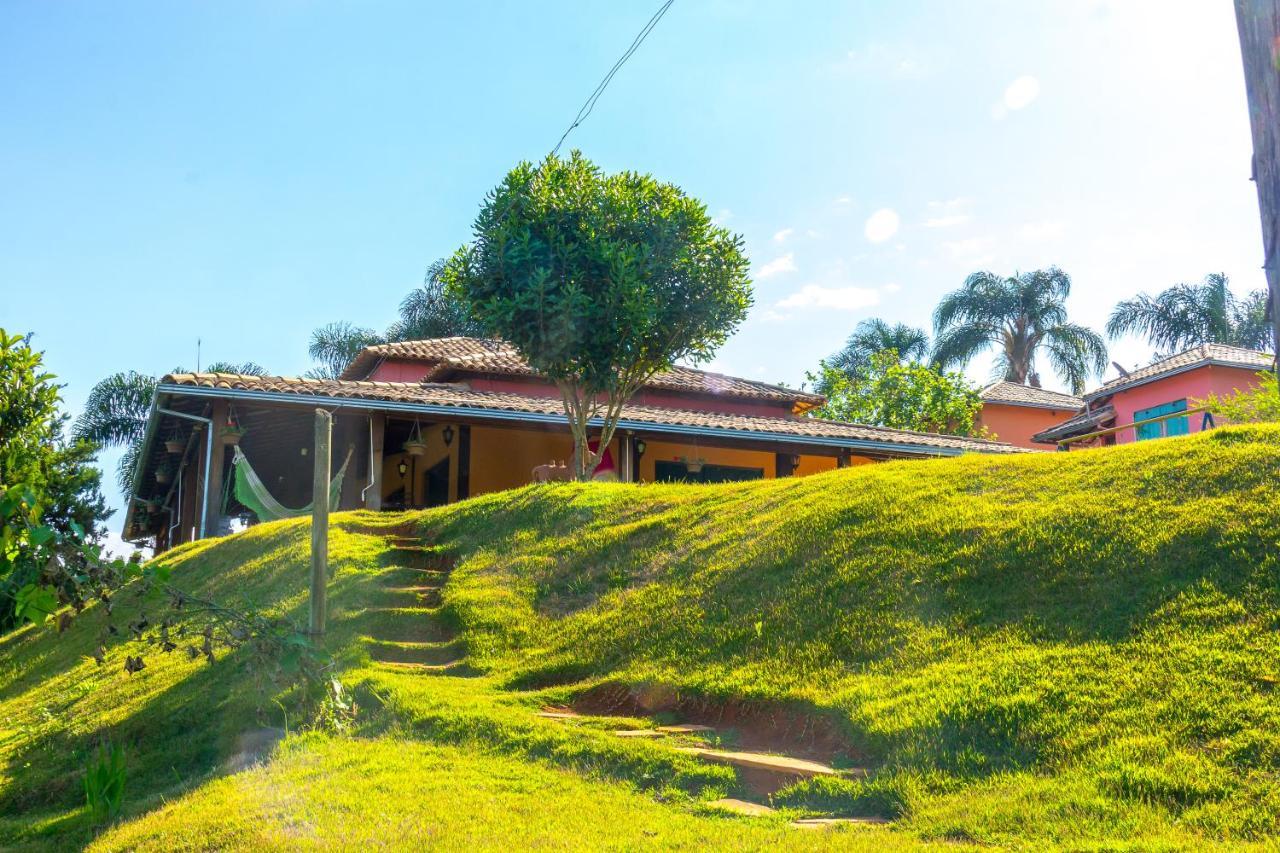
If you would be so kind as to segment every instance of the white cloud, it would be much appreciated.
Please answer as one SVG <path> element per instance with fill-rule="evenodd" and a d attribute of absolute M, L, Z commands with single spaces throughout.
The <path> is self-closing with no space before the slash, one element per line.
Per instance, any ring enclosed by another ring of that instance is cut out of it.
<path fill-rule="evenodd" d="M 772 238 L 774 242 L 781 243 L 785 242 L 794 232 L 793 228 L 788 227 L 775 232 Z"/>
<path fill-rule="evenodd" d="M 1065 234 L 1066 229 L 1064 223 L 1057 221 L 1042 221 L 1044 222 L 1028 223 L 1023 225 L 1019 230 L 1019 235 L 1024 241 L 1036 243 L 1056 241 L 1061 239 Z"/>
<path fill-rule="evenodd" d="M 866 238 L 871 242 L 880 243 L 889 239 L 897 233 L 899 226 L 899 215 L 892 209 L 885 208 L 876 211 L 866 221 L 864 231 Z"/>
<path fill-rule="evenodd" d="M 881 290 L 885 293 L 893 294 L 898 292 L 902 289 L 899 284 L 891 282 L 886 284 L 881 287 Z"/>
<path fill-rule="evenodd" d="M 757 278 L 762 279 L 783 273 L 796 271 L 796 266 L 794 262 L 794 253 L 789 252 L 763 265 L 756 273 Z"/>
<path fill-rule="evenodd" d="M 809 284 L 778 302 L 777 308 L 826 308 L 836 310 L 852 311 L 878 304 L 880 295 L 876 289 L 853 286 L 839 287 L 825 287 L 813 284 Z"/>
<path fill-rule="evenodd" d="M 971 221 L 971 216 L 967 214 L 951 214 L 927 219 L 924 224 L 927 228 L 946 228 L 961 225 Z"/>
<path fill-rule="evenodd" d="M 718 211 L 716 215 L 712 217 L 711 222 L 716 225 L 723 225 L 733 218 L 733 212 L 726 208 Z"/>
<path fill-rule="evenodd" d="M 1010 112 L 1020 110 L 1028 106 L 1036 100 L 1040 93 L 1040 83 L 1035 76 L 1025 75 L 1017 78 L 1006 87 L 1002 100 L 992 106 L 991 113 L 994 119 L 1002 119 Z"/>
<path fill-rule="evenodd" d="M 931 70 L 927 64 L 912 52 L 904 47 L 877 43 L 873 43 L 850 50 L 839 60 L 828 65 L 828 72 L 840 76 L 872 76 L 899 79 L 920 79 L 927 76 Z"/>
<path fill-rule="evenodd" d="M 843 206 L 852 204 L 853 198 L 846 194 L 839 196 L 833 200 L 833 204 Z"/>

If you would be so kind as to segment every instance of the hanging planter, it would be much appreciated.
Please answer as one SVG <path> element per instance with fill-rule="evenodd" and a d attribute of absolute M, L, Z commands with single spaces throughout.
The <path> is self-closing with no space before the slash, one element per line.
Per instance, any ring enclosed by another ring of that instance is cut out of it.
<path fill-rule="evenodd" d="M 157 499 L 147 499 L 144 503 L 147 512 L 152 513 L 157 513 L 161 508 L 161 502 Z"/>
<path fill-rule="evenodd" d="M 410 435 L 409 439 L 404 442 L 403 449 L 409 456 L 420 457 L 425 454 L 427 447 L 426 441 L 421 434 L 420 427 L 417 421 L 415 421 L 414 428 Z"/>
<path fill-rule="evenodd" d="M 184 452 L 186 444 L 180 435 L 176 434 L 164 442 L 165 448 L 168 453 L 176 455 Z"/>
<path fill-rule="evenodd" d="M 682 456 L 680 460 L 684 462 L 687 472 L 691 474 L 697 474 L 702 472 L 706 460 L 700 458 L 691 459 Z"/>
<path fill-rule="evenodd" d="M 168 465 L 163 465 L 155 471 L 155 478 L 157 483 L 163 485 L 169 483 L 172 478 L 172 472 Z"/>
<path fill-rule="evenodd" d="M 242 437 L 246 429 L 237 425 L 226 425 L 220 433 L 220 439 L 223 444 L 229 446 L 234 446 L 239 444 Z"/>

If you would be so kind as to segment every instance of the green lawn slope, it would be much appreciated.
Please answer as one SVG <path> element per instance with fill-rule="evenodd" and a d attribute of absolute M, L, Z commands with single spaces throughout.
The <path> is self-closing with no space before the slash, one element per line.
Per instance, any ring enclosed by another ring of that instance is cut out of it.
<path fill-rule="evenodd" d="M 234 652 L 209 665 L 157 654 L 132 678 L 120 670 L 131 643 L 112 645 L 104 668 L 87 657 L 97 641 L 93 608 L 61 639 L 52 628 L 25 629 L 0 640 L 0 847 L 54 849 L 93 843 L 95 849 L 339 848 L 381 842 L 403 847 L 847 847 L 969 846 L 1168 849 L 1280 843 L 1280 701 L 1273 691 L 1280 682 L 1280 428 L 1244 427 L 1120 448 L 1074 453 L 890 463 L 798 479 L 717 486 L 558 485 L 520 489 L 410 516 L 335 515 L 329 646 L 363 710 L 349 733 L 297 732 L 304 721 L 284 718 L 289 696 L 255 688 L 255 667 Z M 771 818 L 724 817 L 705 805 L 719 796 L 746 796 L 747 782 L 731 768 L 703 763 L 665 741 L 620 739 L 610 730 L 674 720 L 777 722 L 776 752 L 822 739 L 834 765 L 867 767 L 868 778 L 804 781 L 775 793 Z M 307 522 L 294 520 L 179 549 L 162 558 L 191 589 L 305 619 Z M 400 671 L 370 659 L 370 642 L 423 617 L 382 608 L 378 575 L 394 563 L 391 537 L 407 528 L 454 559 L 434 621 L 466 658 L 466 668 L 434 675 Z M 91 830 L 79 788 L 88 749 L 106 733 L 129 753 L 128 806 L 119 825 Z M 880 816 L 888 825 L 795 830 L 787 820 L 810 813 Z M 245 742 L 268 725 L 292 734 L 246 770 Z M 545 705 L 624 717 L 557 721 L 536 716 Z M 122 590 L 117 609 L 154 606 Z"/>

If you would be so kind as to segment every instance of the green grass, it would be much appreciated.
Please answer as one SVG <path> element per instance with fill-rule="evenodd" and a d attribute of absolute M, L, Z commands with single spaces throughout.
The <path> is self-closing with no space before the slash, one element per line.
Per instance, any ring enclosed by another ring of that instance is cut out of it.
<path fill-rule="evenodd" d="M 264 766 L 232 775 L 225 764 L 247 731 L 284 723 L 273 687 L 262 701 L 235 653 L 210 666 L 157 655 L 133 678 L 120 672 L 129 643 L 114 646 L 103 669 L 86 657 L 97 640 L 93 609 L 60 641 L 48 627 L 0 638 L 0 846 L 59 849 L 92 839 L 79 787 L 86 758 L 103 733 L 126 746 L 129 767 L 124 820 L 97 839 L 101 849 L 345 847 L 386 838 L 403 846 L 775 846 L 780 843 L 890 848 L 930 843 L 1118 849 L 1272 846 L 1280 841 L 1280 704 L 1273 690 L 1280 681 L 1280 428 L 1251 427 L 1100 451 L 894 463 L 795 479 L 709 487 L 590 484 L 527 488 L 410 516 L 335 515 L 330 645 L 363 706 L 359 728 L 345 739 L 312 733 L 287 739 Z M 802 782 L 774 797 L 786 815 L 818 811 L 895 817 L 891 827 L 815 832 L 788 828 L 783 820 L 708 815 L 701 801 L 743 792 L 732 770 L 700 763 L 660 742 L 619 740 L 602 724 L 563 725 L 533 716 L 540 705 L 572 701 L 601 684 L 676 695 L 703 708 L 755 709 L 826 722 L 850 744 L 848 761 L 872 768 L 870 779 Z M 377 571 L 391 560 L 384 532 L 408 521 L 457 560 L 437 623 L 455 627 L 475 678 L 402 674 L 370 664 L 363 638 L 401 629 L 407 617 L 378 612 Z M 228 540 L 185 547 L 165 556 L 179 584 L 304 619 L 307 523 L 265 524 Z M 150 606 L 124 591 L 117 610 Z"/>

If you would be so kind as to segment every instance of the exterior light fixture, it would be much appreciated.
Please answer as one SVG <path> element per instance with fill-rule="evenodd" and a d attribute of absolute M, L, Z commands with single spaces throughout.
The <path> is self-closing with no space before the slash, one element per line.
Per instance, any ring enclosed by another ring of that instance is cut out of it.
<path fill-rule="evenodd" d="M 800 466 L 801 458 L 799 454 L 793 454 L 790 459 L 791 463 L 791 467 L 794 469 Z"/>
<path fill-rule="evenodd" d="M 634 447 L 635 451 L 638 456 L 643 456 L 646 451 L 647 447 L 646 443 L 644 439 L 637 439 L 634 443 Z"/>
<path fill-rule="evenodd" d="M 406 475 L 409 467 L 407 462 L 402 459 L 397 465 L 397 469 L 401 477 L 404 478 Z"/>
<path fill-rule="evenodd" d="M 454 430 L 451 424 L 446 424 L 443 430 L 442 435 L 445 446 L 449 447 L 454 437 Z"/>

